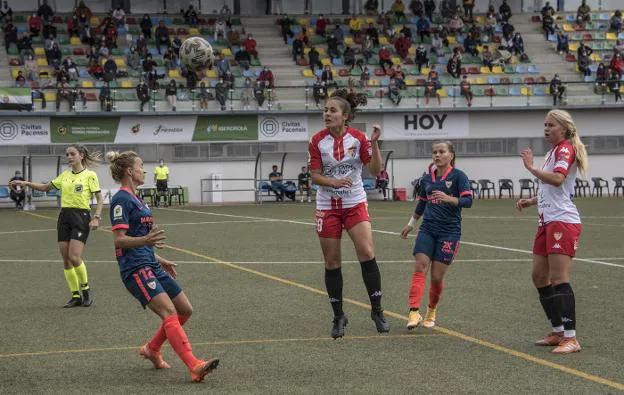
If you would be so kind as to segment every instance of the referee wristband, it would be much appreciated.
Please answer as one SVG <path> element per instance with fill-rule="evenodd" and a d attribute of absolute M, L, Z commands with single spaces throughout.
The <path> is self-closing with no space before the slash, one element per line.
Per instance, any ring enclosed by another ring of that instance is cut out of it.
<path fill-rule="evenodd" d="M 413 228 L 415 227 L 416 223 L 417 220 L 412 216 L 409 221 L 408 223 L 408 227 L 409 226 Z"/>

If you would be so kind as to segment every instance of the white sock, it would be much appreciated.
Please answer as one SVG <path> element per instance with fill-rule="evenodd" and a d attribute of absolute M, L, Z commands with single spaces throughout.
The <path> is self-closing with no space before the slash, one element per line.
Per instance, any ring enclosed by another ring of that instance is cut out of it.
<path fill-rule="evenodd" d="M 564 333 L 564 337 L 569 338 L 575 337 L 576 333 L 576 330 L 565 330 Z"/>
<path fill-rule="evenodd" d="M 552 326 L 552 331 L 555 332 L 563 332 L 564 330 L 564 329 L 563 325 L 559 325 L 561 326 L 553 327 Z"/>

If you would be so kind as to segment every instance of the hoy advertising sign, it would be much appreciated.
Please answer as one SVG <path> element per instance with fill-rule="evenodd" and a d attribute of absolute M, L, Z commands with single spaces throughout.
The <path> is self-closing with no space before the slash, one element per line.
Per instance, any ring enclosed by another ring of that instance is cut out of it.
<path fill-rule="evenodd" d="M 424 140 L 446 138 L 468 137 L 469 133 L 468 114 L 456 112 L 437 112 L 433 113 L 388 113 L 383 115 L 383 132 L 382 139 L 387 140 L 411 140 L 415 139 Z"/>

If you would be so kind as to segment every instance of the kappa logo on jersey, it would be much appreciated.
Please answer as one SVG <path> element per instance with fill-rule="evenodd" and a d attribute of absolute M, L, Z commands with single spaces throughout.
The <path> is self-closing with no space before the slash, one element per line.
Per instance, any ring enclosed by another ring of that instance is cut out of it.
<path fill-rule="evenodd" d="M 76 184 L 74 188 L 75 192 L 78 193 L 82 193 L 83 191 L 83 185 L 81 184 Z"/>
<path fill-rule="evenodd" d="M 121 205 L 116 205 L 113 210 L 113 219 L 116 220 L 121 219 L 123 216 L 123 209 Z"/>
<path fill-rule="evenodd" d="M 147 285 L 150 289 L 155 290 L 156 288 L 156 283 L 155 281 L 151 281 L 147 283 Z"/>
<path fill-rule="evenodd" d="M 552 235 L 554 236 L 555 240 L 559 241 L 562 238 L 563 234 L 562 232 L 556 232 Z"/>
<path fill-rule="evenodd" d="M 569 159 L 570 155 L 571 154 L 569 149 L 567 148 L 569 147 L 562 147 L 559 151 L 558 159 L 565 159 L 565 160 Z"/>

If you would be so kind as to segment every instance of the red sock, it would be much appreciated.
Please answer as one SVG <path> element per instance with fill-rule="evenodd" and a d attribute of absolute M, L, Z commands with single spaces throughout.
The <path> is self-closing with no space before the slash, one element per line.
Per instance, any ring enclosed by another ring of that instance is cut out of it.
<path fill-rule="evenodd" d="M 178 315 L 173 315 L 163 319 L 163 326 L 167 336 L 167 339 L 174 350 L 190 370 L 196 365 L 199 360 L 193 355 L 191 346 L 185 333 L 179 321 Z"/>
<path fill-rule="evenodd" d="M 414 272 L 412 278 L 410 290 L 409 295 L 409 305 L 410 309 L 414 308 L 419 309 L 422 297 L 425 287 L 425 273 L 421 272 Z"/>
<path fill-rule="evenodd" d="M 444 282 L 438 283 L 431 282 L 429 292 L 429 305 L 428 303 L 429 308 L 434 309 L 435 309 L 439 301 L 442 292 L 444 288 Z"/>
<path fill-rule="evenodd" d="M 148 347 L 151 351 L 158 352 L 160 351 L 161 347 L 167 339 L 167 336 L 164 329 L 164 321 L 159 328 L 155 333 L 152 338 L 148 343 Z M 183 326 L 187 322 L 191 315 L 178 315 L 178 319 L 181 326 Z"/>

